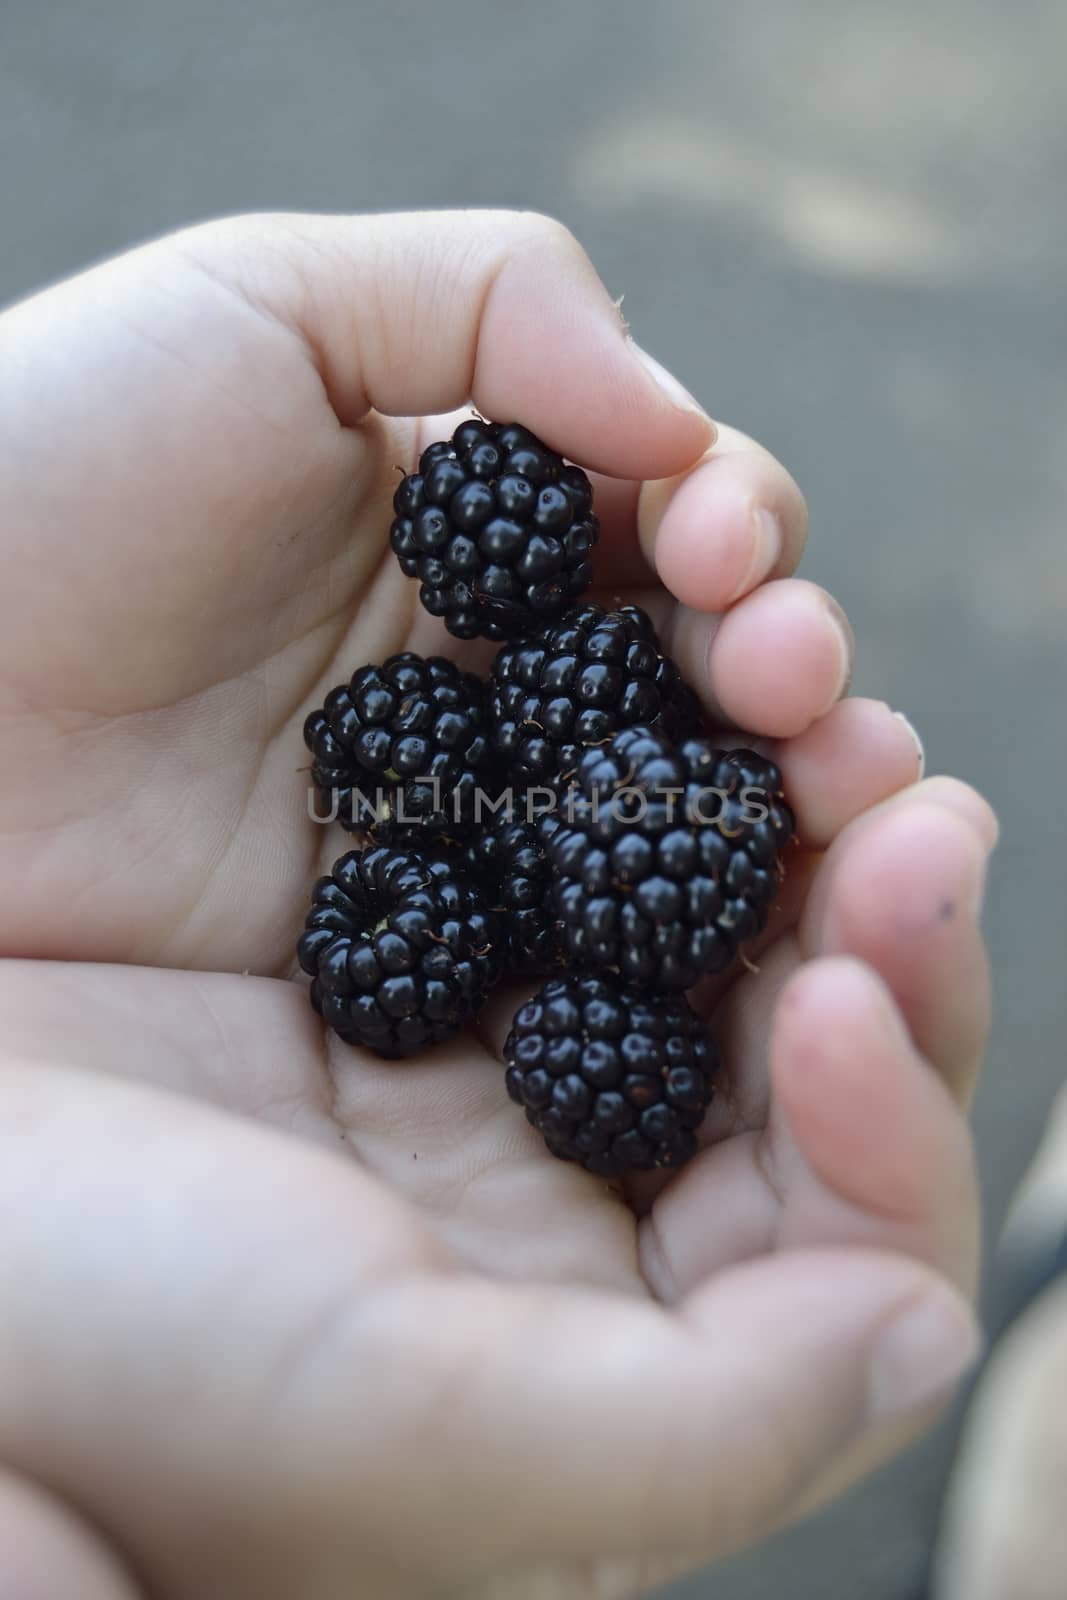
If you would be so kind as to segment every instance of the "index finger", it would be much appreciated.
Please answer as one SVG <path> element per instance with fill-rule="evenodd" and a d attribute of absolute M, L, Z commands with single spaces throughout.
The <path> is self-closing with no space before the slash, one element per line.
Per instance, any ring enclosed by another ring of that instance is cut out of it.
<path fill-rule="evenodd" d="M 760 444 L 732 427 L 717 422 L 718 438 L 685 471 L 670 478 L 639 480 L 591 472 L 595 506 L 600 522 L 600 538 L 596 554 L 597 586 L 641 587 L 659 579 L 676 599 L 700 612 L 720 612 L 769 578 L 792 575 L 802 558 L 808 527 L 807 509 L 802 492 L 786 468 Z"/>
<path fill-rule="evenodd" d="M 302 335 L 341 423 L 354 427 L 373 409 L 390 417 L 442 412 L 471 400 L 485 416 L 521 422 L 571 459 L 605 472 L 650 477 L 681 471 L 715 438 L 714 424 L 674 378 L 633 344 L 618 310 L 583 249 L 563 225 L 540 214 L 508 211 L 442 211 L 372 216 L 291 216 L 231 219 L 180 235 L 182 246 L 244 296 Z"/>

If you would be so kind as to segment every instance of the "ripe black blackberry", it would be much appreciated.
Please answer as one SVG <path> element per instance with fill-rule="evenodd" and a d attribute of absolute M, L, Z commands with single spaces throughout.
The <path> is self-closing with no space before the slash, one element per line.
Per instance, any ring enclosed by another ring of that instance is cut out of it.
<path fill-rule="evenodd" d="M 708 738 L 692 738 L 677 746 L 655 729 L 635 728 L 622 731 L 603 749 L 590 749 L 580 760 L 574 782 L 564 794 L 559 824 L 545 844 L 553 868 L 555 904 L 562 920 L 564 948 L 571 963 L 589 970 L 615 970 L 626 980 L 664 991 L 688 990 L 706 973 L 721 972 L 735 959 L 739 946 L 763 930 L 781 875 L 781 852 L 794 834 L 794 817 L 783 795 L 778 767 L 750 750 L 721 751 Z"/>
<path fill-rule="evenodd" d="M 551 873 L 544 846 L 554 829 L 556 820 L 550 815 L 530 821 L 519 808 L 511 818 L 503 814 L 489 827 L 477 835 L 467 849 L 472 873 L 483 888 L 490 906 L 499 912 L 507 942 L 507 970 L 514 975 L 542 975 L 561 965 L 562 955 L 558 917 L 552 904 Z"/>
<path fill-rule="evenodd" d="M 629 1170 L 680 1166 L 696 1151 L 696 1131 L 711 1099 L 719 1055 L 706 1029 L 682 996 L 651 996 L 610 977 L 570 976 L 551 979 L 517 1014 L 505 1046 L 506 1084 L 510 1097 L 525 1108 L 528 1120 L 542 1133 L 551 1153 L 562 1159 L 576 1161 L 592 1172 L 611 1176 Z"/>
<path fill-rule="evenodd" d="M 503 936 L 497 917 L 487 908 L 482 892 L 451 855 L 379 846 L 347 853 L 334 864 L 331 875 L 318 880 L 297 952 L 301 968 L 312 977 L 311 1004 L 345 1042 L 362 1045 L 385 1057 L 398 1057 L 452 1036 L 479 1008 L 501 972 Z"/>
<path fill-rule="evenodd" d="M 337 818 L 347 829 L 366 831 L 379 841 L 412 836 L 461 836 L 470 831 L 477 817 L 475 798 L 478 791 L 494 792 L 494 757 L 487 737 L 486 685 L 448 660 L 405 652 L 359 669 L 348 683 L 332 689 L 321 708 L 309 714 L 304 726 L 304 739 L 314 756 L 312 776 L 324 810 L 336 803 Z"/>
<path fill-rule="evenodd" d="M 588 477 L 518 424 L 497 424 L 474 418 L 459 424 L 449 441 L 434 443 L 421 454 L 418 471 L 404 478 L 394 494 L 395 517 L 389 537 L 405 575 L 420 578 L 420 602 L 457 637 L 503 639 L 559 614 L 589 587 L 592 575 L 589 556 L 599 531 Z"/>
<path fill-rule="evenodd" d="M 588 602 L 572 609 L 558 622 L 532 632 L 498 652 L 490 676 L 489 707 L 491 738 L 515 785 L 550 785 L 559 773 L 573 769 L 586 746 L 600 745 L 621 729 L 638 724 L 657 728 L 675 741 L 697 731 L 702 723 L 699 703 L 672 660 L 664 654 L 650 618 L 636 605 L 609 612 Z"/>

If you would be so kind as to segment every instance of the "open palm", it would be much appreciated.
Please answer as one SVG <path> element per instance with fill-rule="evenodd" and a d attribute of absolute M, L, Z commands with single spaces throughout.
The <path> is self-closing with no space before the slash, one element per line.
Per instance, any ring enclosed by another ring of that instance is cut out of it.
<path fill-rule="evenodd" d="M 918 784 L 914 737 L 883 704 L 840 700 L 850 667 L 847 629 L 827 595 L 791 577 L 804 539 L 804 503 L 771 456 L 659 386 L 622 337 L 617 314 L 573 240 L 542 218 L 251 219 L 178 235 L 29 301 L 0 320 L 0 772 L 0 1020 L 6 1213 L 21 1218 L 3 1275 L 20 1286 L 0 1354 L 20 1372 L 19 1395 L 0 1403 L 0 1454 L 17 1474 L 7 1487 L 50 1555 L 114 1593 L 335 1596 L 460 1589 L 505 1595 L 630 1594 L 675 1566 L 744 1541 L 886 1450 L 889 1413 L 923 1408 L 949 1370 L 925 1332 L 929 1386 L 886 1400 L 899 1349 L 869 1378 L 875 1337 L 926 1296 L 949 1344 L 967 1333 L 956 1301 L 920 1261 L 972 1291 L 977 1241 L 970 1150 L 961 1114 L 985 1033 L 985 970 L 976 912 L 993 823 L 979 798 L 948 779 Z M 489 647 L 458 644 L 420 610 L 387 545 L 396 478 L 472 399 L 486 416 L 520 420 L 594 472 L 602 528 L 597 596 L 645 604 L 717 724 L 771 740 L 799 819 L 800 844 L 755 967 L 703 994 L 728 1062 L 697 1160 L 670 1181 L 645 1179 L 625 1194 L 551 1158 L 505 1095 L 498 1051 L 518 996 L 500 992 L 474 1034 L 407 1063 L 389 1063 L 326 1040 L 293 976 L 292 952 L 312 881 L 350 841 L 309 821 L 302 717 L 335 681 L 404 647 L 485 666 Z M 116 1405 L 139 1426 L 115 1431 Z M 38 1202 L 42 1164 L 56 1179 Z"/>

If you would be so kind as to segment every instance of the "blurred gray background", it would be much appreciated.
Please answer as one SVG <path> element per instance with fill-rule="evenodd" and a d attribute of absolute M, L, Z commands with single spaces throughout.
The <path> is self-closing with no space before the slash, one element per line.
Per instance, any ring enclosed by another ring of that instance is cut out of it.
<path fill-rule="evenodd" d="M 930 768 L 968 777 L 993 798 L 1005 823 L 988 905 L 1000 1011 L 977 1116 L 992 1234 L 1065 1070 L 1067 929 L 1062 823 L 1067 787 L 1067 537 L 1067 247 L 1066 10 L 1061 4 L 902 0 L 772 0 L 746 8 L 716 0 L 547 0 L 514 10 L 473 0 L 261 0 L 261 4 L 136 0 L 0 0 L 0 302 L 155 233 L 206 215 L 259 208 L 350 210 L 473 204 L 537 207 L 561 217 L 583 241 L 639 337 L 717 413 L 763 439 L 792 469 L 809 496 L 813 530 L 804 572 L 835 589 L 852 616 L 860 641 L 857 687 L 905 711 L 926 738 Z M 829 1513 L 671 1594 L 720 1600 L 910 1600 L 920 1575 L 949 1444 L 947 1428 Z"/>

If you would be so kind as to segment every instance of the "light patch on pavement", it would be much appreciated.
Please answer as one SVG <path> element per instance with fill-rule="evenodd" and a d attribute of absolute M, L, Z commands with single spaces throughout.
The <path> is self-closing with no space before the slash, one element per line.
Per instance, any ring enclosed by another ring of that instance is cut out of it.
<path fill-rule="evenodd" d="M 940 283 L 960 276 L 973 262 L 973 242 L 963 228 L 916 196 L 780 149 L 761 149 L 709 128 L 705 123 L 650 119 L 603 129 L 581 152 L 573 178 L 585 201 L 627 206 L 662 197 L 714 213 L 726 223 L 756 228 L 791 256 L 819 273 L 887 282 Z"/>

